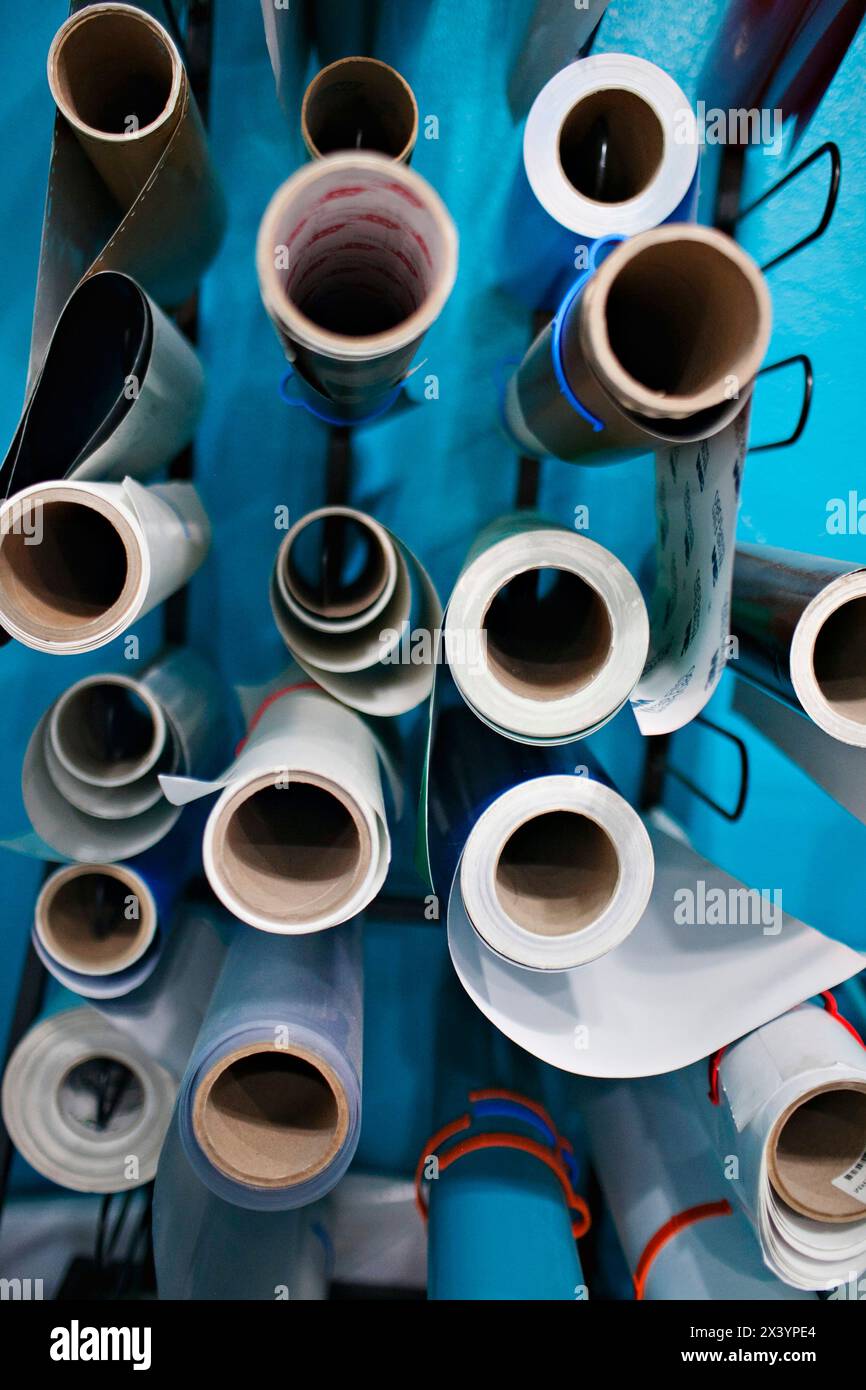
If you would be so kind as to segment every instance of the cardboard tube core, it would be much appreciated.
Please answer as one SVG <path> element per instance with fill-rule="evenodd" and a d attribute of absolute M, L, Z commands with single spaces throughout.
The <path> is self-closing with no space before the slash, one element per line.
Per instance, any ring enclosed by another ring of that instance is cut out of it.
<path fill-rule="evenodd" d="M 368 874 L 373 853 L 371 835 L 354 800 L 338 785 L 309 773 L 289 772 L 286 785 L 277 785 L 274 774 L 265 775 L 240 788 L 225 804 L 214 833 L 213 858 L 227 887 L 249 910 L 284 924 L 314 922 L 348 904 Z"/>
<path fill-rule="evenodd" d="M 388 562 L 379 533 L 361 519 L 339 514 L 315 516 L 298 528 L 282 556 L 282 578 L 286 588 L 301 607 L 318 616 L 336 620 L 357 616 L 372 606 L 384 591 L 388 578 Z"/>
<path fill-rule="evenodd" d="M 314 167 L 322 179 L 305 181 L 282 206 L 275 228 L 276 242 L 291 247 L 290 267 L 284 281 L 284 292 L 291 305 L 317 330 L 348 340 L 380 337 L 388 343 L 392 334 L 416 313 L 421 319 L 440 278 L 447 272 L 445 234 L 436 205 L 424 206 L 413 191 L 400 198 L 391 190 L 388 216 L 382 214 L 383 174 L 391 166 L 383 162 L 382 172 L 364 167 L 334 170 L 330 159 L 345 160 L 347 156 L 334 156 Z"/>
<path fill-rule="evenodd" d="M 590 94 L 575 104 L 563 120 L 559 136 L 559 160 L 564 176 L 582 196 L 605 205 L 632 200 L 651 183 L 661 165 L 665 144 L 664 130 L 655 111 L 640 95 L 620 88 L 608 87 Z"/>
<path fill-rule="evenodd" d="M 813 654 L 813 669 L 820 692 L 835 713 L 862 726 L 866 726 L 866 597 L 854 597 L 839 606 L 826 618 L 816 638 Z"/>
<path fill-rule="evenodd" d="M 164 728 L 159 728 L 152 708 L 130 684 L 108 677 L 72 688 L 57 703 L 52 730 L 62 761 L 74 774 L 89 782 L 100 782 L 108 776 L 115 782 L 132 780 L 156 763 L 164 737 Z"/>
<path fill-rule="evenodd" d="M 49 642 L 71 641 L 81 634 L 106 631 L 132 602 L 142 564 L 132 528 L 117 509 L 87 495 L 58 487 L 46 489 L 32 509 L 41 517 L 42 541 L 35 543 L 26 535 L 10 532 L 0 539 L 0 608 L 17 627 L 34 639 Z"/>
<path fill-rule="evenodd" d="M 112 974 L 131 964 L 145 952 L 156 930 L 155 909 L 151 898 L 142 894 L 130 874 L 116 865 L 74 865 L 58 871 L 47 881 L 36 904 L 36 932 L 52 957 L 67 968 L 83 974 Z M 135 899 L 135 916 L 129 917 L 130 899 Z"/>
<path fill-rule="evenodd" d="M 768 1170 L 771 1183 L 779 1197 L 796 1211 L 815 1220 L 840 1223 L 862 1221 L 866 1215 L 863 1203 L 850 1193 L 833 1185 L 833 1180 L 839 1178 L 861 1158 L 866 1148 L 866 1084 L 850 1083 L 840 1086 L 831 1083 L 794 1103 L 780 1117 L 770 1137 L 768 1149 Z"/>
<path fill-rule="evenodd" d="M 612 626 L 606 604 L 594 588 L 571 570 L 539 567 L 520 572 L 499 589 L 490 602 L 482 620 L 488 666 L 501 684 L 518 694 L 534 700 L 554 700 L 577 692 L 597 677 L 609 656 L 612 640 Z"/>
<path fill-rule="evenodd" d="M 82 1130 L 89 1136 L 98 1133 L 117 1135 L 133 1128 L 143 1113 L 145 1105 L 145 1088 L 140 1076 L 128 1065 L 113 1057 L 94 1055 L 74 1064 L 60 1081 L 57 1092 L 58 1107 L 66 1122 L 74 1129 Z"/>
<path fill-rule="evenodd" d="M 193 1127 L 199 1144 L 212 1163 L 230 1178 L 258 1187 L 283 1188 L 305 1181 L 325 1169 L 339 1152 L 348 1131 L 349 1109 L 343 1086 L 330 1068 L 320 1059 L 299 1049 L 280 1048 L 270 1044 L 252 1044 L 222 1058 L 207 1074 L 198 1089 L 193 1108 Z"/>
<path fill-rule="evenodd" d="M 536 935 L 559 936 L 577 932 L 595 922 L 611 901 L 621 875 L 618 852 L 605 830 L 593 819 L 576 811 L 554 810 L 529 818 L 513 831 L 499 853 L 495 875 L 496 891 L 502 909 L 516 925 Z"/>
<path fill-rule="evenodd" d="M 417 139 L 418 111 L 413 92 L 401 75 L 392 67 L 376 59 L 352 56 L 341 59 L 321 70 L 308 86 L 302 103 L 301 118 L 302 136 L 309 152 L 315 157 L 348 150 L 372 150 L 399 161 L 408 159 Z"/>
<path fill-rule="evenodd" d="M 55 101 L 65 117 L 75 125 L 97 135 L 131 135 L 147 130 L 169 114 L 173 92 L 174 72 L 173 57 L 151 17 L 125 9 L 121 11 L 98 10 L 71 24 L 52 54 L 49 75 Z"/>

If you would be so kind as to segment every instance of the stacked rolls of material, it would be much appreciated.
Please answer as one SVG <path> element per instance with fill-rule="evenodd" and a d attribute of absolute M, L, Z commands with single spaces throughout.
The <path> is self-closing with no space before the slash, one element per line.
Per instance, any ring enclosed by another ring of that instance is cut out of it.
<path fill-rule="evenodd" d="M 210 666 L 190 649 L 178 649 L 156 659 L 139 678 L 118 673 L 97 674 L 73 683 L 50 707 L 37 724 L 29 742 L 22 769 L 22 798 L 44 857 L 83 861 L 126 860 L 150 850 L 173 829 L 182 811 L 166 800 L 159 783 L 159 774 L 206 775 L 213 772 L 224 753 L 228 724 L 225 690 Z M 16 840 L 5 840 L 6 847 L 16 848 Z M 26 848 L 33 853 L 32 837 L 27 838 Z"/>
<path fill-rule="evenodd" d="M 403 714 L 425 700 L 432 690 L 442 614 L 440 602 L 426 570 L 397 538 L 367 514 L 347 506 L 329 506 L 306 514 L 285 534 L 276 559 L 271 584 L 271 606 L 278 629 L 298 664 L 329 694 L 363 713 L 386 716 Z"/>

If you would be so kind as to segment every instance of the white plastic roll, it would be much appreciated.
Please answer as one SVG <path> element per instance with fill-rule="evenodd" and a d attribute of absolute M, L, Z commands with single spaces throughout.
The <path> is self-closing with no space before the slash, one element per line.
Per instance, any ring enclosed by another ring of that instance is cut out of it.
<path fill-rule="evenodd" d="M 479 717 L 500 733 L 524 742 L 563 743 L 586 736 L 610 720 L 627 702 L 644 666 L 649 640 L 648 618 L 642 596 L 632 576 L 613 554 L 587 538 L 527 513 L 495 522 L 478 537 L 450 599 L 445 620 L 445 644 L 450 668 L 462 696 Z"/>
<path fill-rule="evenodd" d="M 181 483 L 156 484 L 146 488 L 129 477 L 122 483 L 64 482 L 31 487 L 0 507 L 0 620 L 11 635 L 26 645 L 53 654 L 79 654 L 107 644 L 188 581 L 206 556 L 210 538 L 210 525 L 193 486 Z M 30 518 L 29 533 L 9 519 L 11 509 L 19 518 L 23 509 Z M 32 543 L 33 528 L 38 528 L 39 543 Z"/>
<path fill-rule="evenodd" d="M 831 1289 L 866 1271 L 866 1050 L 837 1019 L 814 1004 L 803 1004 L 741 1039 L 723 1054 L 719 1066 L 718 1148 L 721 1155 L 737 1155 L 740 1178 L 731 1184 L 758 1234 L 767 1267 L 796 1289 Z M 701 1082 L 696 1070 L 695 1087 Z"/>
<path fill-rule="evenodd" d="M 585 242 L 607 235 L 629 236 L 658 226 L 674 216 L 686 199 L 696 175 L 699 147 L 696 119 L 681 88 L 665 71 L 645 59 L 626 54 L 606 53 L 577 60 L 551 77 L 534 101 L 525 126 L 523 149 L 525 171 L 536 199 L 555 222 Z M 609 190 L 599 198 L 596 183 L 599 176 L 597 132 L 603 129 Z"/>
<path fill-rule="evenodd" d="M 384 882 L 390 860 L 390 843 L 376 743 L 362 718 L 322 692 L 296 687 L 266 702 L 236 760 L 219 779 L 209 782 L 166 776 L 159 779 L 168 799 L 179 805 L 212 793 L 220 793 L 207 821 L 202 847 L 205 872 L 216 895 L 235 916 L 261 930 L 284 934 L 301 934 L 338 925 L 357 915 L 372 901 Z"/>
<path fill-rule="evenodd" d="M 108 1193 L 124 1191 L 152 1181 L 173 1108 L 178 1083 L 171 1074 L 151 1057 L 135 1039 L 120 1030 L 88 1005 L 55 1013 L 36 1024 L 19 1043 L 8 1064 L 2 1082 L 2 1117 L 16 1149 L 44 1177 L 76 1191 Z"/>
<path fill-rule="evenodd" d="M 222 754 L 224 692 L 213 670 L 192 651 L 182 649 L 160 658 L 138 678 L 112 673 L 89 676 L 69 687 L 40 719 L 29 742 L 22 769 L 22 795 L 32 826 L 50 854 L 77 861 L 126 860 L 147 850 L 163 838 L 177 822 L 181 811 L 165 799 L 158 781 L 159 773 L 206 774 Z"/>
<path fill-rule="evenodd" d="M 256 260 L 261 296 L 286 353 L 298 373 L 316 390 L 341 406 L 374 410 L 401 382 L 424 335 L 439 316 L 453 288 L 457 267 L 457 233 L 445 205 L 426 181 L 405 166 L 373 153 L 332 154 L 298 170 L 273 196 L 259 227 Z"/>
<path fill-rule="evenodd" d="M 738 510 L 747 447 L 750 406 L 748 401 L 734 421 L 719 433 L 697 444 L 676 446 L 656 453 L 656 578 L 650 610 L 650 651 L 646 666 L 631 699 L 638 726 L 645 736 L 672 733 L 699 715 L 719 683 L 728 658 L 731 623 L 731 598 Z"/>
<path fill-rule="evenodd" d="M 472 925 L 456 881 L 448 907 L 448 940 L 452 961 L 463 987 L 486 1017 L 515 1043 L 547 1063 L 572 1073 L 609 1078 L 653 1075 L 687 1066 L 811 996 L 865 969 L 866 957 L 837 943 L 786 914 L 770 900 L 765 902 L 679 841 L 654 828 L 655 879 L 650 903 L 639 924 L 616 949 L 579 968 L 549 975 L 521 968 L 492 951 Z"/>
<path fill-rule="evenodd" d="M 618 947 L 640 922 L 651 892 L 654 871 L 652 846 L 639 816 L 615 790 L 590 776 L 552 775 L 522 781 L 498 796 L 476 821 L 468 835 L 453 888 L 449 913 L 464 914 L 486 947 L 498 957 L 527 971 L 560 972 L 583 966 Z"/>
<path fill-rule="evenodd" d="M 290 529 L 279 548 L 271 583 L 271 605 L 280 634 L 301 667 L 334 697 L 365 713 L 384 716 L 404 714 L 430 696 L 435 672 L 435 648 L 443 612 L 429 576 L 413 554 L 372 517 L 349 507 L 331 506 L 307 514 Z M 336 551 L 338 556 L 333 577 L 328 573 Z M 298 554 L 306 549 L 305 565 Z"/>
<path fill-rule="evenodd" d="M 34 945 L 43 962 L 58 981 L 72 991 L 87 998 L 108 998 L 128 993 L 150 976 L 158 961 L 157 933 L 160 926 L 157 900 L 144 878 L 131 865 L 71 865 L 57 870 L 46 879 L 36 901 L 33 933 Z"/>
<path fill-rule="evenodd" d="M 798 1301 L 814 1299 L 815 1295 L 794 1291 L 773 1277 L 763 1265 L 755 1237 L 717 1161 L 700 1109 L 680 1073 L 637 1081 L 584 1085 L 579 1090 L 580 1114 L 586 1124 L 595 1167 L 629 1268 L 645 1301 L 696 1299 L 710 1301 Z M 676 1216 L 711 1205 L 718 1209 L 686 1225 L 660 1247 L 648 1265 L 640 1264 L 653 1238 Z"/>

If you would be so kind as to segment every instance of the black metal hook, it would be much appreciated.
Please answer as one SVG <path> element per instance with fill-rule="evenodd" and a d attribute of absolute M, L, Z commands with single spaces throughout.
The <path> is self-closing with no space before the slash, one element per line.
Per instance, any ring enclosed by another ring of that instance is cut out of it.
<path fill-rule="evenodd" d="M 811 409 L 814 381 L 814 373 L 811 359 L 805 354 L 795 354 L 787 358 L 766 366 L 758 373 L 759 377 L 776 371 L 787 366 L 798 363 L 802 366 L 804 374 L 804 385 L 803 398 L 799 418 L 793 431 L 786 439 L 750 446 L 748 453 L 752 453 L 788 447 L 796 443 L 803 434 Z"/>
<path fill-rule="evenodd" d="M 733 810 L 729 810 L 723 806 L 683 773 L 676 768 L 666 759 L 663 765 L 663 772 L 679 781 L 688 790 L 701 801 L 729 822 L 736 822 L 741 818 L 748 798 L 749 780 L 749 760 L 747 746 L 741 738 L 723 727 L 711 721 L 701 714 L 694 721 L 714 731 L 733 744 L 739 754 L 740 766 L 740 787 L 737 799 Z"/>
<path fill-rule="evenodd" d="M 831 168 L 828 192 L 823 212 L 816 227 L 792 246 L 777 255 L 760 267 L 766 272 L 782 263 L 822 236 L 828 227 L 837 203 L 841 174 L 841 156 L 838 146 L 832 141 L 827 141 L 794 167 L 753 202 L 738 212 L 732 223 L 735 227 L 776 193 L 825 155 L 829 156 Z"/>

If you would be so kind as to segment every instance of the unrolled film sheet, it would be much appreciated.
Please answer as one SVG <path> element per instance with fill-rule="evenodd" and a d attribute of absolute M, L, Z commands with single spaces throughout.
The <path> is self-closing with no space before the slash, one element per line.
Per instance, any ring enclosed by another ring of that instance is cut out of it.
<path fill-rule="evenodd" d="M 256 253 L 260 294 L 300 386 L 310 390 L 319 410 L 330 403 L 348 423 L 384 410 L 397 395 L 423 336 L 439 316 L 452 290 L 457 270 L 457 232 L 445 205 L 427 182 L 407 167 L 372 152 L 331 154 L 300 169 L 275 192 L 260 224 Z"/>
<path fill-rule="evenodd" d="M 418 136 L 418 107 L 413 91 L 401 74 L 388 64 L 372 57 L 350 56 L 341 58 L 321 69 L 306 88 L 301 107 L 301 133 L 308 152 L 314 158 L 341 151 L 370 150 L 406 164 L 410 160 Z"/>
<path fill-rule="evenodd" d="M 488 953 L 525 975 L 529 991 L 538 975 L 565 973 L 619 947 L 641 920 L 653 882 L 653 855 L 649 838 L 638 815 L 608 782 L 594 758 L 583 748 L 576 766 L 573 748 L 531 748 L 503 740 L 477 723 L 469 710 L 457 703 L 440 715 L 428 761 L 421 817 L 426 831 L 425 866 L 441 902 L 449 901 L 448 918 L 459 915 Z"/>
<path fill-rule="evenodd" d="M 737 546 L 732 601 L 732 630 L 739 642 L 736 672 L 750 678 L 806 716 L 830 737 L 857 748 L 866 748 L 866 568 L 859 564 L 756 545 Z"/>
<path fill-rule="evenodd" d="M 129 994 L 151 976 L 161 957 L 179 884 L 165 862 L 155 864 L 152 860 L 136 864 L 74 864 L 57 869 L 47 877 L 36 900 L 32 938 L 35 950 L 48 971 L 68 990 L 88 999 L 114 998 Z"/>
<path fill-rule="evenodd" d="M 22 768 L 22 799 L 35 834 L 5 839 L 1 845 L 47 858 L 92 862 L 129 859 L 152 848 L 172 830 L 182 811 L 166 800 L 158 781 L 160 773 L 207 776 L 216 771 L 228 745 L 227 694 L 213 669 L 193 651 L 182 648 L 161 656 L 138 677 L 113 672 L 88 676 L 69 687 L 40 718 L 29 741 Z"/>
<path fill-rule="evenodd" d="M 595 1167 L 632 1277 L 636 1279 L 640 1297 L 648 1301 L 694 1299 L 704 1301 L 793 1301 L 813 1299 L 816 1295 L 794 1290 L 775 1278 L 764 1266 L 756 1238 L 731 1189 L 737 1184 L 725 1180 L 699 1107 L 681 1073 L 625 1082 L 584 1083 L 579 1090 L 580 1112 L 586 1124 Z M 640 1263 L 651 1242 L 673 1219 L 691 1210 L 724 1203 L 728 1206 L 682 1226 L 656 1253 L 647 1266 Z"/>
<path fill-rule="evenodd" d="M 866 824 L 866 753 L 829 736 L 805 714 L 750 680 L 738 680 L 735 685 L 732 708 L 858 820 Z"/>
<path fill-rule="evenodd" d="M 512 113 L 516 118 L 523 117 L 545 84 L 576 57 L 604 15 L 609 0 L 588 0 L 580 6 L 564 5 L 558 0 L 534 0 L 530 17 L 520 40 L 509 77 L 508 98 Z"/>
<path fill-rule="evenodd" d="M 153 1180 L 175 1099 L 178 1080 L 148 1053 L 140 1041 L 62 989 L 53 992 L 41 1018 L 19 1042 L 5 1070 L 2 1083 L 3 1120 L 14 1145 L 31 1166 L 48 1179 L 75 1191 L 107 1193 L 125 1191 Z"/>
<path fill-rule="evenodd" d="M 177 805 L 218 793 L 206 824 L 202 848 L 205 871 L 215 893 L 234 915 L 260 930 L 290 935 L 320 931 L 353 918 L 371 902 L 384 882 L 390 860 L 390 844 L 376 739 L 361 717 L 317 689 L 294 685 L 264 701 L 232 765 L 213 782 L 165 775 L 159 779 L 167 798 Z"/>
<path fill-rule="evenodd" d="M 667 734 L 682 727 L 702 711 L 719 683 L 730 651 L 731 599 L 736 529 L 747 444 L 750 402 L 720 433 L 696 444 L 672 446 L 656 453 L 656 578 L 651 606 L 649 659 L 632 696 L 632 705 L 640 731 L 647 735 Z"/>
<path fill-rule="evenodd" d="M 765 1024 L 727 1049 L 718 1064 L 719 1106 L 714 1108 L 719 1157 L 737 1156 L 739 1178 L 730 1184 L 756 1231 L 767 1267 L 794 1288 L 828 1290 L 857 1279 L 866 1269 L 866 1187 L 863 1168 L 866 1149 L 866 1049 L 835 1016 L 813 1004 L 804 1004 Z M 692 1075 L 696 1098 L 702 1081 L 699 1068 Z"/>
<path fill-rule="evenodd" d="M 191 346 L 153 300 L 128 275 L 103 270 L 86 278 L 74 289 L 58 319 L 30 390 L 13 440 L 0 469 L 0 496 L 7 498 L 35 484 L 65 479 L 119 481 L 129 474 L 143 478 L 167 462 L 191 441 L 202 406 L 205 386 L 201 365 Z"/>
<path fill-rule="evenodd" d="M 0 621 L 10 634 L 29 647 L 54 654 L 78 654 L 104 646 L 187 582 L 203 561 L 210 543 L 210 526 L 194 486 L 182 482 L 144 486 L 129 476 L 121 482 L 68 481 L 33 485 L 0 506 Z"/>
<path fill-rule="evenodd" d="M 360 923 L 354 921 L 330 932 L 287 940 L 239 928 L 233 940 L 178 1094 L 177 1125 L 186 1166 L 158 1183 L 157 1220 L 182 1224 L 188 1186 L 202 1184 L 221 1201 L 262 1213 L 302 1207 L 325 1196 L 345 1172 L 357 1146 L 361 1115 L 362 977 Z"/>
<path fill-rule="evenodd" d="M 208 153 L 203 127 L 179 52 L 166 26 L 152 16 L 166 14 L 158 0 L 145 11 L 129 5 L 95 4 L 73 14 L 59 30 L 48 54 L 48 79 L 57 105 L 49 183 L 51 191 L 43 230 L 29 375 L 32 385 L 63 307 L 81 278 L 101 270 L 119 271 L 134 278 L 158 303 L 174 307 L 186 301 L 219 247 L 225 222 L 225 206 Z"/>
<path fill-rule="evenodd" d="M 584 737 L 608 721 L 626 704 L 643 669 L 648 645 L 648 622 L 644 601 L 632 576 L 615 556 L 592 540 L 527 512 L 498 519 L 478 535 L 448 603 L 444 626 L 445 652 L 460 695 L 481 719 L 506 737 L 530 743 L 563 743 Z"/>
<path fill-rule="evenodd" d="M 656 875 L 649 905 L 638 925 L 616 949 L 584 966 L 553 974 L 526 971 L 493 952 L 472 926 L 455 881 L 448 912 L 448 945 L 458 978 L 482 1012 L 511 1039 L 542 1060 L 570 1072 L 605 1078 L 653 1075 L 686 1066 L 809 997 L 857 973 L 866 966 L 866 956 L 842 946 L 783 912 L 768 889 L 764 898 L 697 855 L 687 844 L 654 827 L 651 832 Z"/>
<path fill-rule="evenodd" d="M 323 689 L 346 704 L 367 714 L 386 716 L 403 714 L 429 697 L 433 684 L 442 616 L 441 604 L 428 574 L 413 554 L 390 532 L 370 516 L 349 507 L 331 506 L 306 514 L 288 531 L 278 551 L 271 583 L 271 607 L 280 633 L 298 663 Z"/>
<path fill-rule="evenodd" d="M 589 247 L 603 239 L 629 237 L 668 222 L 688 222 L 694 217 L 697 202 L 699 138 L 692 107 L 680 87 L 664 70 L 641 57 L 606 52 L 550 69 L 549 78 L 535 96 L 524 128 L 523 163 L 512 200 L 514 216 L 510 221 L 508 287 L 521 298 L 531 297 L 539 308 L 556 304 L 580 272 L 587 269 Z M 558 5 L 563 15 L 570 7 Z"/>
<path fill-rule="evenodd" d="M 618 244 L 571 287 L 550 324 L 540 333 L 506 386 L 504 410 L 507 429 L 520 452 L 541 457 L 549 454 L 570 461 L 600 462 L 669 445 L 698 443 L 719 432 L 739 414 L 750 394 L 770 337 L 771 305 L 764 277 L 752 258 L 728 237 L 713 229 L 677 223 L 642 233 Z"/>

